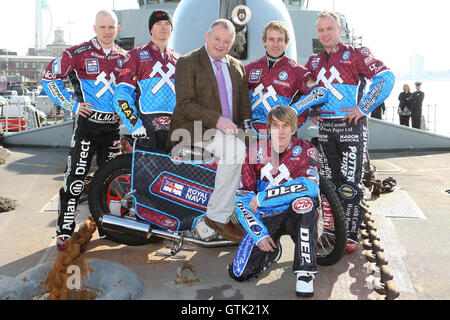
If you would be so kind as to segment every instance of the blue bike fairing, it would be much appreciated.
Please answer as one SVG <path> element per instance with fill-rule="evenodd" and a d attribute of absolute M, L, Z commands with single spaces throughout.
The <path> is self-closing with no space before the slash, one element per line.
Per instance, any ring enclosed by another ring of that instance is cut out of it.
<path fill-rule="evenodd" d="M 140 150 L 134 150 L 133 155 L 131 177 L 131 187 L 134 192 L 132 196 L 135 200 L 135 206 L 136 214 L 142 219 L 150 222 L 161 227 L 175 231 L 188 231 L 192 230 L 198 218 L 202 216 L 206 213 L 206 208 L 199 208 L 199 203 L 197 200 L 197 209 L 192 203 L 196 201 L 188 197 L 191 191 L 200 187 L 211 190 L 214 188 L 215 170 L 191 161 L 177 161 L 172 159 L 169 155 Z M 153 215 L 146 215 L 139 211 L 139 207 L 147 208 L 178 221 L 178 225 L 171 229 L 172 226 L 161 224 L 164 220 L 157 221 L 157 217 Z M 168 192 L 164 187 L 168 183 L 175 184 Z M 156 187 L 158 181 L 161 183 Z"/>

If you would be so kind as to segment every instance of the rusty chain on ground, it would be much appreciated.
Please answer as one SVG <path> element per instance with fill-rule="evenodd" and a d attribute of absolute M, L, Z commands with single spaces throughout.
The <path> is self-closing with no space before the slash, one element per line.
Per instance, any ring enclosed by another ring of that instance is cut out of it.
<path fill-rule="evenodd" d="M 74 232 L 71 238 L 65 239 L 65 250 L 59 254 L 55 261 L 53 266 L 45 283 L 45 288 L 50 294 L 47 300 L 65 300 L 68 298 L 70 291 L 67 285 L 67 281 L 69 277 L 67 273 L 67 268 L 75 263 L 75 259 L 79 257 L 81 253 L 85 251 L 88 244 L 97 228 L 97 227 L 91 215 L 79 229 L 78 232 Z"/>

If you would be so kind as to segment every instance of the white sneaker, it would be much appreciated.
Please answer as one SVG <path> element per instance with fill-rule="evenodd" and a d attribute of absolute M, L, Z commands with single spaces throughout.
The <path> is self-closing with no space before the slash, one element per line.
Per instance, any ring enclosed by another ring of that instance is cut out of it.
<path fill-rule="evenodd" d="M 313 273 L 303 271 L 300 271 L 296 272 L 297 279 L 296 284 L 296 295 L 300 297 L 312 297 L 314 294 L 314 282 L 315 274 Z"/>

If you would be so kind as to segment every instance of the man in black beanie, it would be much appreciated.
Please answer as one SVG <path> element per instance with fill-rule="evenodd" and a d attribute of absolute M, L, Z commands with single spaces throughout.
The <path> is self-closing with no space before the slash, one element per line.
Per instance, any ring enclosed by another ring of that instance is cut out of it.
<path fill-rule="evenodd" d="M 172 17 L 166 10 L 157 10 L 152 12 L 149 21 L 149 29 L 152 39 L 147 45 L 135 48 L 129 52 L 129 59 L 125 60 L 122 71 L 117 80 L 117 85 L 114 97 L 115 109 L 134 138 L 149 138 L 147 145 L 158 150 L 165 149 L 168 129 L 176 102 L 175 97 L 174 77 L 175 67 L 179 54 L 167 47 L 173 28 Z"/>
<path fill-rule="evenodd" d="M 173 22 L 170 13 L 165 10 L 156 10 L 154 11 L 153 11 L 149 19 L 149 29 L 151 36 L 152 34 L 152 30 L 153 26 L 156 22 L 161 21 L 167 20 L 170 24 L 173 32 Z"/>

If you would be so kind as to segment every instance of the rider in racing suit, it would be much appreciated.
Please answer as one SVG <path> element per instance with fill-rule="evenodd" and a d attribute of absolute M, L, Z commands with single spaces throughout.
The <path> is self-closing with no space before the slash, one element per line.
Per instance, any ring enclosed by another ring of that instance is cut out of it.
<path fill-rule="evenodd" d="M 236 198 L 236 212 L 240 222 L 247 232 L 241 241 L 234 258 L 234 262 L 229 266 L 229 273 L 232 278 L 238 281 L 248 280 L 256 277 L 281 256 L 281 248 L 279 240 L 283 234 L 289 234 L 295 244 L 293 270 L 297 275 L 297 295 L 304 296 L 313 296 L 313 280 L 317 271 L 316 257 L 317 243 L 317 215 L 319 178 L 317 169 L 318 161 L 317 149 L 310 143 L 293 136 L 297 130 L 297 114 L 288 106 L 277 106 L 270 111 L 267 120 L 271 138 L 259 142 L 249 147 L 242 171 L 241 185 Z"/>
<path fill-rule="evenodd" d="M 117 19 L 114 13 L 107 11 L 100 11 L 96 18 L 96 29 L 97 36 L 89 41 L 70 47 L 48 65 L 42 79 L 43 88 L 54 103 L 77 115 L 75 122 L 70 151 L 68 157 L 67 167 L 64 176 L 64 184 L 59 193 L 59 199 L 58 216 L 56 229 L 58 250 L 64 250 L 64 241 L 71 236 L 75 228 L 75 212 L 79 198 L 84 188 L 84 179 L 89 171 L 92 159 L 96 152 L 98 166 L 102 165 L 108 160 L 120 153 L 120 139 L 118 118 L 115 114 L 113 106 L 113 97 L 115 82 L 126 56 L 126 52 L 114 44 L 115 32 L 110 42 L 111 36 L 105 29 L 117 28 Z M 74 88 L 74 97 L 65 89 L 63 81 L 68 76 Z"/>
<path fill-rule="evenodd" d="M 250 63 L 245 66 L 249 91 L 253 119 L 265 119 L 269 110 L 278 105 L 288 105 L 297 92 L 304 96 L 303 99 L 317 86 L 311 73 L 304 67 L 298 64 L 292 59 L 284 54 L 289 43 L 289 33 L 285 25 L 279 21 L 271 21 L 265 27 L 263 31 L 263 44 L 266 50 L 266 55 Z M 299 114 L 298 122 L 299 128 L 308 120 L 308 111 Z"/>
<path fill-rule="evenodd" d="M 368 48 L 356 48 L 342 43 L 339 38 L 340 30 L 339 19 L 334 13 L 326 12 L 321 12 L 318 16 L 316 25 L 320 41 L 325 48 L 321 53 L 310 57 L 306 65 L 316 80 L 317 84 L 325 86 L 329 90 L 328 101 L 321 109 L 322 117 L 319 129 L 319 142 L 324 154 L 322 173 L 324 177 L 331 180 L 339 193 L 346 215 L 348 235 L 347 251 L 351 252 L 356 248 L 358 232 L 367 208 L 363 207 L 364 187 L 362 183 L 364 157 L 367 150 L 368 137 L 367 116 L 390 95 L 395 81 L 393 73 L 379 60 L 374 57 Z M 370 79 L 372 83 L 366 93 L 366 79 Z"/>
<path fill-rule="evenodd" d="M 134 138 L 138 137 L 143 138 L 148 137 L 149 141 L 145 144 L 154 149 L 165 149 L 170 121 L 176 103 L 174 81 L 175 67 L 179 54 L 166 47 L 172 31 L 172 18 L 166 10 L 158 10 L 153 12 L 149 19 L 149 30 L 153 40 L 147 45 L 135 48 L 129 52 L 129 57 L 125 62 L 118 79 L 118 84 L 114 95 L 115 109 Z"/>

